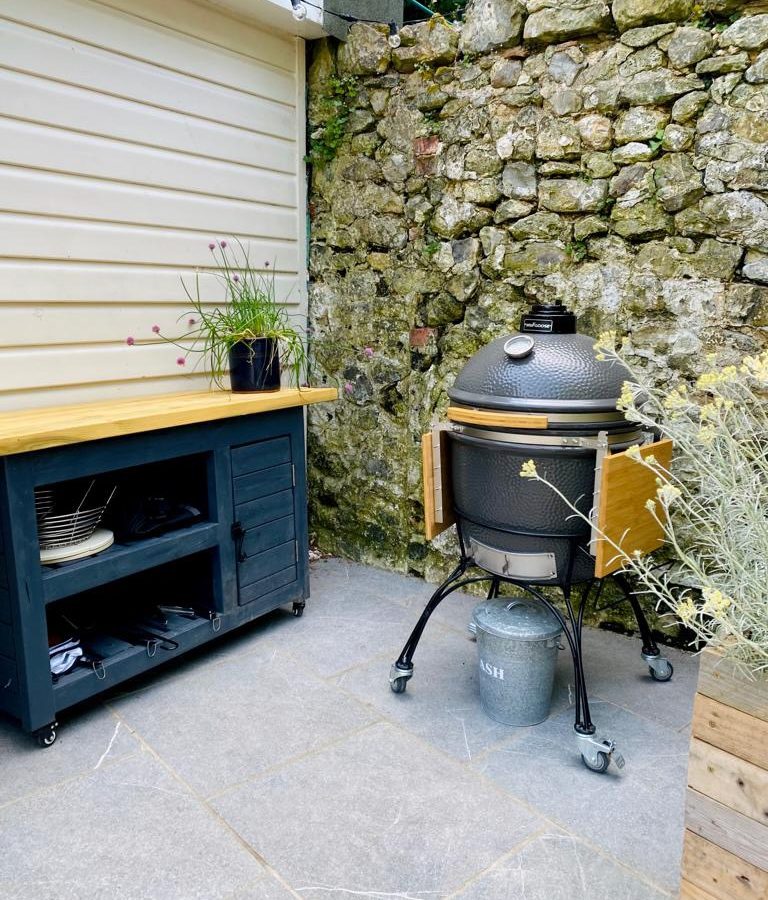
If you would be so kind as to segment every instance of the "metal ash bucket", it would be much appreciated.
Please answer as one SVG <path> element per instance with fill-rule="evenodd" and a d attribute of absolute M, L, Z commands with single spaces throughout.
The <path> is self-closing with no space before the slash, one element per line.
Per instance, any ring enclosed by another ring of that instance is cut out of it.
<path fill-rule="evenodd" d="M 477 636 L 480 693 L 483 709 L 492 718 L 505 724 L 521 726 L 537 724 L 547 718 L 549 714 L 559 642 L 562 631 L 561 625 L 548 609 L 533 601 L 503 598 L 483 601 L 475 608 L 470 628 Z"/>

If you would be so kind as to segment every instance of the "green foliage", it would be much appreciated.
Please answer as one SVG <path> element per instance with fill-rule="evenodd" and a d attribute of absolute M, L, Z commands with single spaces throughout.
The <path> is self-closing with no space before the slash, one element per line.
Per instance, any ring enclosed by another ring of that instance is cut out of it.
<path fill-rule="evenodd" d="M 462 19 L 468 0 L 421 0 L 427 6 L 451 21 Z"/>
<path fill-rule="evenodd" d="M 433 110 L 424 114 L 425 124 L 430 134 L 434 135 L 440 133 L 441 129 L 441 123 L 439 119 L 439 111 Z"/>
<path fill-rule="evenodd" d="M 713 29 L 717 32 L 721 32 L 731 24 L 741 17 L 741 13 L 737 11 L 724 19 L 707 10 L 700 4 L 696 4 L 693 8 L 689 21 L 694 26 L 709 31 Z"/>
<path fill-rule="evenodd" d="M 359 84 L 357 79 L 350 75 L 332 75 L 327 82 L 317 104 L 317 116 L 322 124 L 310 135 L 307 161 L 315 165 L 322 165 L 334 159 L 345 135 L 348 121 L 359 92 Z"/>
<path fill-rule="evenodd" d="M 587 247 L 585 242 L 580 240 L 569 243 L 566 247 L 566 251 L 574 262 L 581 262 L 587 255 Z"/>
<path fill-rule="evenodd" d="M 649 141 L 649 145 L 651 149 L 655 154 L 661 146 L 662 145 L 665 133 L 665 128 L 659 128 L 656 132 L 653 138 Z"/>
<path fill-rule="evenodd" d="M 440 248 L 440 241 L 433 241 L 427 244 L 426 244 L 423 250 L 423 253 L 430 258 L 436 254 Z"/>
<path fill-rule="evenodd" d="M 182 285 L 193 309 L 185 315 L 190 331 L 176 339 L 163 338 L 188 353 L 197 352 L 210 361 L 212 379 L 222 388 L 230 348 L 241 341 L 261 337 L 275 339 L 282 365 L 290 370 L 293 384 L 298 385 L 306 366 L 306 354 L 302 336 L 290 323 L 289 313 L 277 300 L 275 294 L 275 272 L 268 262 L 264 264 L 265 272 L 254 269 L 251 264 L 248 249 L 237 239 L 235 250 L 224 240 L 209 245 L 219 269 L 207 274 L 219 280 L 225 291 L 224 303 L 213 308 L 200 298 L 200 272 L 195 275 L 194 294 L 182 279 Z"/>

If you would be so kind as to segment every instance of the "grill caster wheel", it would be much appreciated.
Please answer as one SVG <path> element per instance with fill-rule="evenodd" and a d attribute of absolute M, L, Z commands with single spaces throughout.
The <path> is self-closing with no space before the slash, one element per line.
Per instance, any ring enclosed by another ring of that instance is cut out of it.
<path fill-rule="evenodd" d="M 668 660 L 663 660 L 663 663 L 657 664 L 657 667 L 649 666 L 649 672 L 653 680 L 661 683 L 670 681 L 673 675 L 674 671 L 672 664 Z"/>
<path fill-rule="evenodd" d="M 390 669 L 389 683 L 392 692 L 398 694 L 405 692 L 408 680 L 412 677 L 413 671 L 413 666 L 408 669 L 399 668 L 396 662 Z"/>
<path fill-rule="evenodd" d="M 588 769 L 597 773 L 605 773 L 610 765 L 610 759 L 607 753 L 601 752 L 597 752 L 597 762 L 590 761 L 583 753 L 581 756 L 582 762 Z"/>
<path fill-rule="evenodd" d="M 304 614 L 305 603 L 294 602 L 292 609 L 292 613 L 294 617 L 300 617 Z"/>
<path fill-rule="evenodd" d="M 47 748 L 53 745 L 57 738 L 57 729 L 58 725 L 54 722 L 47 726 L 36 731 L 34 735 L 37 745 L 41 748 Z"/>

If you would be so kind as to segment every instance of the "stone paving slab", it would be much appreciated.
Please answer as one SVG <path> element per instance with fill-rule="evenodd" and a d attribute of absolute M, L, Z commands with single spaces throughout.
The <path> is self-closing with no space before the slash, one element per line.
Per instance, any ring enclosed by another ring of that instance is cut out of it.
<path fill-rule="evenodd" d="M 413 626 L 411 613 L 399 603 L 392 599 L 388 590 L 382 587 L 382 593 L 376 593 L 376 589 L 364 586 L 365 579 L 332 578 L 327 584 L 323 568 L 319 579 L 318 589 L 313 588 L 305 615 L 297 619 L 285 613 L 273 617 L 265 631 L 265 635 L 288 643 L 281 643 L 294 657 L 320 677 L 329 677 L 379 656 L 395 659 Z M 397 581 L 416 581 L 393 575 L 391 579 L 376 577 L 376 583 L 392 582 L 392 593 L 397 594 Z"/>
<path fill-rule="evenodd" d="M 667 657 L 674 667 L 673 679 L 665 684 L 651 680 L 647 665 L 640 656 L 641 642 L 637 639 L 594 629 L 585 629 L 583 641 L 589 690 L 596 695 L 613 702 L 637 714 L 674 729 L 679 729 L 690 724 L 692 709 L 692 698 L 695 692 L 698 673 L 698 660 L 689 653 L 667 647 L 660 648 L 663 655 Z"/>
<path fill-rule="evenodd" d="M 325 560 L 312 565 L 312 596 L 302 619 L 282 610 L 107 695 L 64 716 L 58 743 L 41 751 L 9 721 L 0 718 L 0 897 L 15 900 L 118 897 L 122 900 L 275 900 L 397 896 L 419 900 L 587 900 L 657 900 L 677 891 L 688 736 L 697 665 L 695 657 L 672 651 L 675 677 L 669 685 L 652 682 L 639 655 L 639 641 L 603 632 L 584 632 L 595 720 L 628 757 L 625 775 L 595 775 L 582 767 L 572 737 L 573 678 L 568 653 L 560 653 L 551 718 L 538 727 L 515 728 L 494 722 L 479 709 L 475 647 L 465 628 L 477 599 L 460 593 L 446 601 L 432 617 L 416 656 L 416 673 L 405 695 L 391 694 L 388 671 L 435 587 L 414 578 L 338 560 Z"/>
<path fill-rule="evenodd" d="M 573 721 L 569 711 L 553 717 L 492 752 L 477 764 L 478 769 L 509 791 L 573 832 L 584 837 L 671 891 L 677 888 L 683 829 L 683 813 L 688 751 L 688 736 L 673 731 L 604 701 L 592 702 L 592 717 L 601 735 L 613 738 L 626 758 L 626 767 L 620 773 L 613 765 L 603 776 L 591 772 L 582 765 L 573 734 Z"/>
<path fill-rule="evenodd" d="M 295 756 L 305 754 L 347 732 L 373 722 L 378 716 L 350 697 L 332 691 L 327 684 L 311 674 L 305 667 L 276 648 L 258 646 L 257 651 L 238 654 L 215 666 L 188 667 L 183 676 L 112 702 L 116 712 L 134 730 L 201 796 L 210 796 Z"/>
<path fill-rule="evenodd" d="M 377 659 L 343 674 L 335 680 L 335 684 L 361 701 L 371 703 L 381 715 L 425 739 L 438 748 L 463 761 L 470 760 L 483 751 L 509 738 L 509 728 L 494 721 L 484 714 L 478 701 L 476 647 L 468 636 L 432 628 L 416 654 L 414 674 L 404 694 L 394 695 L 388 684 L 389 667 L 383 660 Z"/>
<path fill-rule="evenodd" d="M 417 739 L 387 724 L 377 724 L 328 748 L 216 799 L 215 808 L 270 865 L 283 874 L 302 897 L 317 898 L 347 894 L 410 896 L 426 894 L 444 896 L 543 826 L 539 816 L 492 787 L 465 767 L 441 755 Z"/>
<path fill-rule="evenodd" d="M 228 827 L 200 805 L 186 786 L 171 776 L 151 753 L 143 752 L 108 763 L 90 773 L 0 809 L 3 851 L 0 855 L 0 896 L 13 900 L 89 900 L 99 898 L 177 898 L 187 900 L 222 900 L 243 884 L 252 883 L 264 874 L 264 868 Z"/>
<path fill-rule="evenodd" d="M 25 797 L 97 768 L 106 761 L 135 753 L 139 747 L 138 743 L 106 708 L 100 706 L 62 717 L 60 733 L 54 745 L 42 751 L 35 746 L 33 738 L 22 732 L 16 724 L 8 719 L 0 719 L 0 807 L 21 797 Z M 3 847 L 0 841 L 0 856 Z"/>
<path fill-rule="evenodd" d="M 458 900 L 497 900 L 517 898 L 528 900 L 660 900 L 667 895 L 637 877 L 629 870 L 608 859 L 576 837 L 560 830 L 552 829 L 539 834 L 453 896 Z"/>
<path fill-rule="evenodd" d="M 283 883 L 270 875 L 266 874 L 256 882 L 240 888 L 225 898 L 225 900 L 291 900 L 298 895 Z"/>

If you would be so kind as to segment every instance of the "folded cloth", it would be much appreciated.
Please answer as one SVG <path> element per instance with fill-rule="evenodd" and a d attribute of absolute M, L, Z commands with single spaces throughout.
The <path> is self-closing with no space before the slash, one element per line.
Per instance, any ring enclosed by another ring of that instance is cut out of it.
<path fill-rule="evenodd" d="M 77 663 L 78 659 L 84 655 L 81 646 L 76 646 L 68 650 L 50 655 L 50 665 L 52 674 L 57 676 L 69 672 Z"/>
<path fill-rule="evenodd" d="M 72 637 L 49 647 L 49 656 L 53 656 L 62 652 L 73 649 L 80 646 L 80 639 Z"/>

